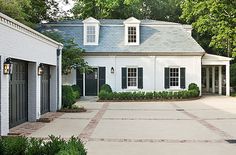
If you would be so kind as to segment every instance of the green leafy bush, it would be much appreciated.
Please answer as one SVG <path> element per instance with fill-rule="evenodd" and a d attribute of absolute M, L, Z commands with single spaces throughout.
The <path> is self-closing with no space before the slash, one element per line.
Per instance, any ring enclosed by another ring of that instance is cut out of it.
<path fill-rule="evenodd" d="M 79 99 L 81 94 L 81 90 L 79 86 L 80 85 L 72 85 L 72 88 L 74 92 L 74 96 L 75 94 L 76 99 Z"/>
<path fill-rule="evenodd" d="M 145 94 L 145 98 L 150 100 L 153 99 L 154 93 L 152 92 L 148 92 Z"/>
<path fill-rule="evenodd" d="M 235 88 L 236 88 L 236 63 L 231 65 L 230 66 L 230 85 Z"/>
<path fill-rule="evenodd" d="M 1 140 L 2 145 L 3 149 L 2 147 L 3 153 L 5 155 L 24 155 L 28 144 L 27 139 L 28 138 L 22 137 L 3 137 Z"/>
<path fill-rule="evenodd" d="M 111 93 L 112 91 L 112 90 L 110 86 L 111 85 L 105 84 L 103 86 L 102 84 L 100 91 L 103 91 L 101 90 Z"/>
<path fill-rule="evenodd" d="M 71 108 L 73 104 L 74 104 L 76 100 L 76 96 L 71 86 L 65 85 L 63 86 L 62 87 L 62 104 L 63 108 Z"/>
<path fill-rule="evenodd" d="M 197 97 L 198 95 L 199 97 L 200 90 L 198 86 L 196 85 L 198 84 L 193 83 L 189 84 L 188 89 L 189 90 L 196 90 L 198 93 Z"/>
<path fill-rule="evenodd" d="M 81 142 L 79 138 L 72 137 L 67 141 L 63 140 L 62 138 L 53 136 L 49 136 L 50 139 L 48 141 L 44 141 L 41 139 L 34 138 L 18 137 L 6 137 L 0 138 L 0 154 L 3 155 L 86 155 L 87 153 L 82 142 Z"/>

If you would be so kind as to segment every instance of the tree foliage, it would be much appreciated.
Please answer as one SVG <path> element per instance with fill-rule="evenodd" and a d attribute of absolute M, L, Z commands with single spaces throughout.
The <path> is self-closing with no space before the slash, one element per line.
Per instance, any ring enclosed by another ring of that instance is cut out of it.
<path fill-rule="evenodd" d="M 97 18 L 105 18 L 124 19 L 133 16 L 140 19 L 155 19 L 162 20 L 180 22 L 179 17 L 181 13 L 180 8 L 177 2 L 179 2 L 176 0 L 76 0 L 75 6 L 72 10 L 76 18 L 83 18 L 83 19 L 91 16 Z"/>
<path fill-rule="evenodd" d="M 82 72 L 92 71 L 91 70 L 91 68 L 83 58 L 83 56 L 84 50 L 80 48 L 73 38 L 65 39 L 64 39 L 60 33 L 53 31 L 44 31 L 43 34 L 59 42 L 63 43 L 64 46 L 62 50 L 62 74 L 66 75 L 70 73 L 72 69 L 78 69 Z"/>
<path fill-rule="evenodd" d="M 18 21 L 27 25 L 34 28 L 36 24 L 40 23 L 43 20 L 51 21 L 60 18 L 59 14 L 61 13 L 58 7 L 58 3 L 54 0 L 0 0 L 0 11 L 5 14 L 13 18 Z"/>
<path fill-rule="evenodd" d="M 181 18 L 187 22 L 193 25 L 193 26 L 200 35 L 200 36 L 204 36 L 203 39 L 207 36 L 209 37 L 209 46 L 213 48 L 228 54 L 228 56 L 235 55 L 236 49 L 236 11 L 235 7 L 236 5 L 236 1 L 226 0 L 184 0 L 181 6 L 182 10 L 182 14 Z"/>

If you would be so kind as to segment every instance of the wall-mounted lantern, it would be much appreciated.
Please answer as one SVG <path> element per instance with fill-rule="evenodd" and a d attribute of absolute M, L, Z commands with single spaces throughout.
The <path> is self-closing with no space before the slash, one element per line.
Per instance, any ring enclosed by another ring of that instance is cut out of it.
<path fill-rule="evenodd" d="M 4 63 L 4 74 L 12 74 L 13 64 L 11 60 L 11 58 L 7 58 L 5 62 Z"/>
<path fill-rule="evenodd" d="M 111 67 L 111 74 L 114 74 L 114 69 L 115 68 Z"/>
<path fill-rule="evenodd" d="M 40 63 L 38 67 L 38 74 L 40 77 L 43 73 L 43 69 L 44 67 L 42 63 Z"/>

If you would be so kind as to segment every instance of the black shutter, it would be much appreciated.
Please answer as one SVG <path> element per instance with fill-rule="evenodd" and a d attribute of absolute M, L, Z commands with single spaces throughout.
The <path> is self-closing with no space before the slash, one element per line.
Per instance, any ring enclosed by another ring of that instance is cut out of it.
<path fill-rule="evenodd" d="M 101 87 L 101 86 L 106 83 L 106 68 L 104 67 L 99 67 L 99 91 Z"/>
<path fill-rule="evenodd" d="M 165 75 L 164 80 L 165 78 L 164 84 L 164 88 L 167 89 L 170 87 L 169 84 L 169 68 L 165 68 L 164 72 L 165 71 L 164 75 L 165 73 L 164 77 Z"/>
<path fill-rule="evenodd" d="M 126 89 L 127 87 L 127 68 L 122 68 L 122 89 Z"/>
<path fill-rule="evenodd" d="M 143 89 L 143 68 L 138 68 L 138 87 L 139 89 Z"/>
<path fill-rule="evenodd" d="M 180 87 L 181 89 L 185 89 L 186 88 L 185 84 L 186 86 L 185 81 L 185 68 L 180 68 Z"/>
<path fill-rule="evenodd" d="M 80 95 L 83 96 L 83 72 L 82 74 L 78 68 L 76 71 L 76 85 L 79 85 L 80 89 Z"/>

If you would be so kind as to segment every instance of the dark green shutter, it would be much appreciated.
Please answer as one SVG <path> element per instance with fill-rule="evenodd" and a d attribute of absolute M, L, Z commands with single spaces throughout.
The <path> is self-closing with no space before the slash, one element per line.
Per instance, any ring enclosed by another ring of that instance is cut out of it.
<path fill-rule="evenodd" d="M 186 86 L 185 81 L 185 68 L 180 68 L 180 87 L 181 89 L 185 89 L 186 88 L 185 84 Z"/>
<path fill-rule="evenodd" d="M 138 87 L 139 89 L 143 89 L 143 68 L 138 68 Z"/>
<path fill-rule="evenodd" d="M 164 88 L 167 89 L 170 87 L 169 84 L 169 68 L 165 68 L 164 73 L 165 71 L 164 75 L 165 74 L 164 80 L 165 78 L 164 84 Z"/>
<path fill-rule="evenodd" d="M 122 68 L 122 89 L 126 89 L 127 87 L 127 68 Z"/>
<path fill-rule="evenodd" d="M 76 85 L 79 85 L 80 89 L 80 95 L 83 96 L 83 73 L 79 71 L 81 70 L 77 69 L 76 72 Z"/>
<path fill-rule="evenodd" d="M 99 91 L 101 87 L 101 86 L 106 83 L 106 68 L 104 67 L 99 67 Z"/>

